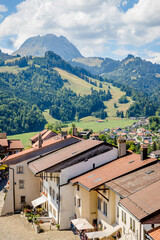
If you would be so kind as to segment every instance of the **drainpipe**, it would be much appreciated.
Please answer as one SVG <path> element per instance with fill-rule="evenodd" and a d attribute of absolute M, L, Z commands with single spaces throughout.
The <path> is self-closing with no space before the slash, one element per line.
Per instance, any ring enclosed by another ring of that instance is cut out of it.
<path fill-rule="evenodd" d="M 15 188 L 14 175 L 14 168 L 9 167 L 7 167 L 13 171 L 13 215 L 15 212 Z"/>
<path fill-rule="evenodd" d="M 58 177 L 59 181 L 58 190 L 58 223 L 60 226 L 60 213 L 59 215 L 60 209 L 60 177 Z"/>

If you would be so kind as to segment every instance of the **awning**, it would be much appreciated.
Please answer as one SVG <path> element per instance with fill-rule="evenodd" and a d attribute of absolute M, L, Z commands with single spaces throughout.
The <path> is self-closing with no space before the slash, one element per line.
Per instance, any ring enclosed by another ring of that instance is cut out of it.
<path fill-rule="evenodd" d="M 84 218 L 79 218 L 77 219 L 71 220 L 71 221 L 73 224 L 77 229 L 78 230 L 93 229 L 95 228 Z"/>
<path fill-rule="evenodd" d="M 96 239 L 94 238 L 98 239 L 97 238 L 101 239 L 105 237 L 106 237 L 105 233 L 102 232 L 104 231 L 95 231 L 97 232 L 93 232 L 85 233 L 88 238 L 91 239 Z"/>
<path fill-rule="evenodd" d="M 32 201 L 31 202 L 34 208 L 46 202 L 47 200 L 48 199 L 44 196 L 42 196 Z"/>

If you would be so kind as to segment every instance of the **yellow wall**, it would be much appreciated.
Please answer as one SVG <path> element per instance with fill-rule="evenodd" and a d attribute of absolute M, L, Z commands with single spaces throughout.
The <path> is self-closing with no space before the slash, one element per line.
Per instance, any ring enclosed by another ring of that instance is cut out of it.
<path fill-rule="evenodd" d="M 76 198 L 76 206 L 74 206 L 74 213 L 76 214 L 77 218 L 86 218 L 92 225 L 92 220 L 97 218 L 97 192 L 95 191 L 88 192 L 90 191 L 88 191 L 84 188 L 80 186 L 79 187 L 79 191 L 77 191 L 77 186 L 74 186 L 74 198 Z M 77 205 L 78 199 L 81 199 L 81 205 L 79 208 Z"/>

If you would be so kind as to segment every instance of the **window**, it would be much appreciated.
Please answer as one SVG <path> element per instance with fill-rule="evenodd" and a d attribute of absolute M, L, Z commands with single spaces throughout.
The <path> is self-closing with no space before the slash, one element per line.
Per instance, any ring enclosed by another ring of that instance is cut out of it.
<path fill-rule="evenodd" d="M 107 217 L 107 203 L 105 202 L 103 202 L 103 212 Z"/>
<path fill-rule="evenodd" d="M 101 200 L 98 196 L 98 209 L 101 210 Z"/>
<path fill-rule="evenodd" d="M 76 207 L 76 197 L 74 197 L 74 204 Z"/>
<path fill-rule="evenodd" d="M 79 191 L 79 185 L 77 185 L 77 191 Z"/>
<path fill-rule="evenodd" d="M 53 206 L 49 205 L 49 210 L 52 214 L 52 207 Z"/>
<path fill-rule="evenodd" d="M 55 192 L 53 188 L 52 192 L 53 200 L 55 197 Z"/>
<path fill-rule="evenodd" d="M 21 196 L 21 204 L 25 204 L 25 196 Z"/>
<path fill-rule="evenodd" d="M 122 223 L 123 221 L 126 225 L 126 214 L 122 209 Z"/>
<path fill-rule="evenodd" d="M 134 233 L 135 231 L 135 220 L 130 217 L 130 228 Z"/>
<path fill-rule="evenodd" d="M 52 189 L 53 188 L 49 187 L 49 192 L 50 196 L 52 193 Z"/>
<path fill-rule="evenodd" d="M 52 214 L 53 214 L 56 219 L 56 212 L 54 208 L 53 209 Z"/>
<path fill-rule="evenodd" d="M 81 199 L 79 197 L 77 200 L 77 207 L 81 207 Z"/>
<path fill-rule="evenodd" d="M 23 166 L 17 166 L 17 172 L 18 174 L 22 174 L 23 172 Z"/>
<path fill-rule="evenodd" d="M 43 186 L 43 184 L 41 180 L 40 182 L 40 192 L 42 192 Z"/>
<path fill-rule="evenodd" d="M 56 201 L 58 205 L 59 200 L 59 196 L 60 195 L 56 194 Z"/>
<path fill-rule="evenodd" d="M 52 180 L 52 173 L 50 173 L 50 180 Z"/>
<path fill-rule="evenodd" d="M 59 185 L 59 177 L 56 178 L 57 184 L 58 187 Z"/>
<path fill-rule="evenodd" d="M 119 218 L 119 207 L 117 207 L 117 218 Z"/>
<path fill-rule="evenodd" d="M 19 188 L 22 189 L 24 188 L 24 180 L 19 180 Z"/>

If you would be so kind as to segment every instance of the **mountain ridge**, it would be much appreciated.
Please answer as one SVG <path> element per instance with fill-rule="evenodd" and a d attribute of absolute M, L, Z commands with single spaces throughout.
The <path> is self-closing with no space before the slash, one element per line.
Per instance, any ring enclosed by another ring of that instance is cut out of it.
<path fill-rule="evenodd" d="M 40 36 L 40 35 L 28 38 L 20 47 L 20 48 L 11 54 L 14 56 L 15 56 L 18 54 L 22 56 L 28 56 L 30 55 L 35 56 L 39 56 L 43 57 L 46 51 L 52 51 L 59 55 L 60 56 L 65 60 L 70 60 L 74 58 L 81 57 L 83 57 L 79 51 L 67 38 L 63 36 L 57 37 L 56 35 L 52 34 L 47 34 L 43 36 Z"/>

